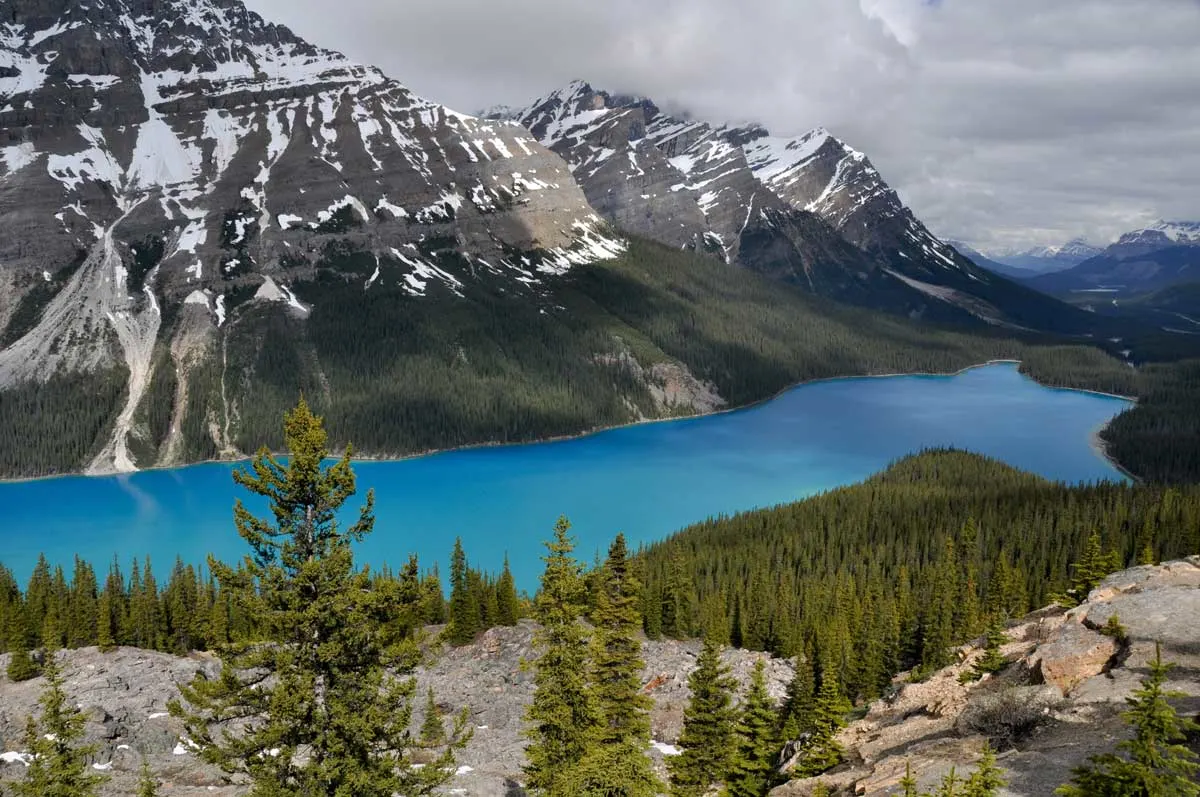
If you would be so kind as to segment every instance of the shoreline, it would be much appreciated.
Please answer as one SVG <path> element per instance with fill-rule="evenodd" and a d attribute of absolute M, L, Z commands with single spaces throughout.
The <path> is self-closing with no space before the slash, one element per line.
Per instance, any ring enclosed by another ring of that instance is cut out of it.
<path fill-rule="evenodd" d="M 552 436 L 517 442 L 483 442 L 400 455 L 357 455 L 351 458 L 352 463 L 376 463 L 401 462 L 444 454 L 490 448 L 515 447 L 579 440 L 610 431 L 647 425 L 695 420 L 751 410 L 767 404 L 798 388 L 827 382 L 907 377 L 953 378 L 972 370 L 1003 364 L 1020 365 L 1022 360 L 1004 358 L 970 364 L 952 372 L 896 372 L 823 377 L 792 383 L 769 396 L 746 404 L 680 417 L 646 418 L 625 423 L 597 427 L 574 434 Z M 68 478 L 99 478 L 129 476 L 147 472 L 171 470 L 203 465 L 250 463 L 256 454 L 244 454 L 237 457 L 217 458 L 174 464 L 159 464 L 130 471 L 74 472 L 7 479 L 0 479 L 0 485 L 27 483 Z M 1111 420 L 1094 429 L 1089 436 L 1089 444 L 1096 453 L 1134 483 L 1139 481 L 1110 455 L 1100 435 L 1110 424 Z M 1073 388 L 1044 384 L 1027 373 L 1020 374 L 1046 389 L 1076 392 L 1121 400 L 1137 404 L 1138 398 L 1082 388 Z M 276 456 L 282 456 L 282 452 L 270 452 Z"/>

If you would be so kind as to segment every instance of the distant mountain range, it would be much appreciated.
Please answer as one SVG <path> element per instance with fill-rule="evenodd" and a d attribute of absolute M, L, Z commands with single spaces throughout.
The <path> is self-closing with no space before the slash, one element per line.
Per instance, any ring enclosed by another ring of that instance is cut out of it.
<path fill-rule="evenodd" d="M 1099 254 L 1103 249 L 1092 246 L 1082 239 L 1077 238 L 1061 246 L 1042 246 L 1019 250 L 997 250 L 989 251 L 986 256 L 993 261 L 1009 267 L 1036 273 L 1048 272 L 1062 270 L 1073 266 Z"/>
<path fill-rule="evenodd" d="M 1200 222 L 1159 222 L 1153 226 L 1125 233 L 1115 242 L 1097 254 L 1068 269 L 1026 279 L 1027 284 L 1048 293 L 1062 295 L 1088 291 L 1106 291 L 1118 295 L 1135 295 L 1200 280 Z"/>

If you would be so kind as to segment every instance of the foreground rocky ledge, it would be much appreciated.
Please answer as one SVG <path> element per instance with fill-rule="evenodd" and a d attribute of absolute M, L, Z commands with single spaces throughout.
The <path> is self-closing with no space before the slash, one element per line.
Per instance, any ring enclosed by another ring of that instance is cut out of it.
<path fill-rule="evenodd" d="M 1015 663 L 999 676 L 964 686 L 957 677 L 982 651 L 977 645 L 960 648 L 958 662 L 919 684 L 901 683 L 891 697 L 871 705 L 866 715 L 841 733 L 850 761 L 821 780 L 856 794 L 889 794 L 909 763 L 924 786 L 934 784 L 952 766 L 969 770 L 987 737 L 1011 736 L 999 759 L 1009 778 L 1006 796 L 1048 797 L 1087 756 L 1110 749 L 1127 733 L 1119 715 L 1125 699 L 1145 675 L 1156 641 L 1162 643 L 1164 659 L 1176 662 L 1170 686 L 1190 695 L 1178 707 L 1191 714 L 1200 710 L 1200 556 L 1186 560 L 1123 571 L 1107 578 L 1082 605 L 1069 612 L 1048 608 L 1030 615 L 1007 630 L 1012 641 L 1003 650 Z M 87 738 L 101 745 L 95 764 L 113 777 L 101 792 L 108 795 L 132 794 L 143 755 L 163 782 L 162 795 L 242 795 L 247 789 L 196 759 L 181 737 L 182 726 L 166 714 L 166 702 L 199 670 L 215 671 L 216 661 L 204 653 L 183 658 L 125 647 L 106 654 L 90 648 L 64 653 L 66 691 L 87 713 Z M 459 773 L 449 787 L 451 793 L 495 797 L 520 794 L 522 712 L 532 692 L 532 675 L 521 663 L 532 657 L 533 623 L 523 622 L 516 627 L 489 630 L 470 646 L 445 650 L 417 676 L 421 688 L 432 685 L 441 708 L 451 713 L 467 706 L 475 737 L 459 757 Z M 698 642 L 647 642 L 644 689 L 654 699 L 652 755 L 659 764 L 677 738 L 687 697 L 686 679 L 699 650 Z M 15 684 L 0 678 L 0 780 L 20 778 L 25 768 L 19 758 L 25 716 L 36 712 L 43 679 Z M 768 661 L 769 688 L 779 700 L 793 671 L 789 661 Z M 743 686 L 759 654 L 727 650 L 724 657 Z M 774 797 L 804 797 L 812 792 L 813 781 L 793 781 L 773 791 Z M 1097 631 L 1115 613 L 1129 633 L 1124 645 Z M 1 673 L 8 656 L 0 656 Z"/>

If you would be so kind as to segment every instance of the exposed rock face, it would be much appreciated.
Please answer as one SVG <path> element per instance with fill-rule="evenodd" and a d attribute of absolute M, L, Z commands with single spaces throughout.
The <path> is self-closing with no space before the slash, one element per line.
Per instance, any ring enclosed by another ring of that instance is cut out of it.
<path fill-rule="evenodd" d="M 969 685 L 957 679 L 983 651 L 976 645 L 962 648 L 960 662 L 917 684 L 898 679 L 895 695 L 871 705 L 866 715 L 840 734 L 850 762 L 820 777 L 824 783 L 859 795 L 894 794 L 908 763 L 924 788 L 932 786 L 953 766 L 961 773 L 969 771 L 988 737 L 1001 749 L 1000 764 L 1006 771 L 1008 797 L 1048 797 L 1086 757 L 1109 750 L 1129 732 L 1119 716 L 1126 698 L 1143 677 L 1156 640 L 1162 642 L 1164 659 L 1176 662 L 1169 686 L 1189 696 L 1178 704 L 1184 712 L 1200 712 L 1200 629 L 1195 622 L 1200 598 L 1200 558 L 1124 571 L 1105 580 L 1084 604 L 1067 614 L 1057 608 L 1039 611 L 1010 627 L 1003 653 L 1014 663 L 1003 673 Z M 189 752 L 179 724 L 164 714 L 167 701 L 198 671 L 214 672 L 215 663 L 207 655 L 183 658 L 125 648 L 102 655 L 93 648 L 63 653 L 68 693 L 88 714 L 87 735 L 102 746 L 96 761 L 113 777 L 103 794 L 130 794 L 143 755 L 169 787 L 165 794 L 243 795 L 245 787 L 228 781 Z M 420 691 L 431 685 L 447 718 L 466 708 L 475 736 L 459 758 L 460 770 L 449 789 L 482 797 L 518 795 L 523 759 L 523 713 L 533 691 L 532 672 L 522 664 L 535 658 L 532 623 L 524 621 L 516 627 L 491 629 L 471 645 L 443 650 L 416 674 Z M 653 701 L 651 755 L 660 765 L 678 737 L 688 694 L 686 682 L 699 650 L 698 642 L 646 642 L 642 680 Z M 1073 635 L 1116 613 L 1131 639 L 1105 672 L 1077 678 L 1065 696 L 1056 684 L 1038 684 L 1038 664 Z M 0 675 L 0 748 L 20 754 L 25 716 L 35 712 L 42 679 L 13 685 Z M 781 700 L 793 670 L 789 661 L 767 660 L 768 689 L 775 700 Z M 723 657 L 743 689 L 759 654 L 727 650 Z M 816 780 L 795 780 L 774 790 L 776 797 L 809 795 Z M 0 761 L 0 779 L 19 778 L 25 768 L 14 754 Z M 8 656 L 0 656 L 1 673 Z"/>
<path fill-rule="evenodd" d="M 1118 650 L 1118 643 L 1110 637 L 1102 635 L 1078 622 L 1070 621 L 1062 626 L 1053 641 L 1040 646 L 1030 659 L 1031 667 L 1043 681 L 1057 687 L 1065 694 L 1084 681 L 1105 671 Z"/>
<path fill-rule="evenodd" d="M 514 784 L 521 781 L 523 712 L 533 693 L 532 672 L 520 665 L 537 657 L 532 644 L 534 625 L 525 620 L 515 628 L 498 628 L 487 631 L 472 645 L 446 650 L 432 666 L 418 675 L 421 687 L 432 684 L 441 706 L 452 714 L 467 706 L 475 732 L 473 740 L 460 757 L 460 764 L 472 770 L 457 777 L 453 786 L 474 797 L 508 797 Z M 650 754 L 659 765 L 680 734 L 683 712 L 689 693 L 685 684 L 699 652 L 700 643 L 663 640 L 644 644 L 643 655 L 646 665 L 642 677 L 646 693 L 653 699 L 652 736 L 656 743 Z M 739 685 L 747 685 L 755 662 L 761 655 L 745 651 L 727 651 L 724 657 Z M 768 688 L 774 699 L 781 700 L 792 673 L 789 662 L 767 659 Z"/>
<path fill-rule="evenodd" d="M 246 793 L 244 786 L 229 783 L 219 771 L 199 761 L 182 740 L 182 725 L 165 714 L 167 701 L 200 670 L 215 674 L 215 662 L 208 656 L 186 658 L 122 647 L 105 655 L 91 648 L 62 653 L 68 695 L 83 707 L 88 717 L 87 738 L 101 745 L 96 760 L 113 779 L 101 790 L 105 796 L 132 794 L 143 755 L 168 787 L 163 793 L 173 795 L 209 794 L 230 797 Z M 448 719 L 466 707 L 475 736 L 459 757 L 459 774 L 449 786 L 460 794 L 505 797 L 521 777 L 523 713 L 533 690 L 532 672 L 521 664 L 537 657 L 532 644 L 534 625 L 526 620 L 516 627 L 490 629 L 471 645 L 442 650 L 430 666 L 417 672 L 419 695 L 430 685 Z M 645 644 L 643 681 L 654 702 L 652 721 L 654 738 L 660 742 L 651 752 L 659 765 L 680 732 L 688 691 L 685 683 L 700 649 L 697 642 L 659 641 Z M 14 685 L 2 675 L 8 655 L 0 656 L 0 752 L 20 753 L 26 715 L 38 714 L 37 700 L 45 681 L 40 678 Z M 726 651 L 725 658 L 739 684 L 748 684 L 755 660 L 763 655 L 744 651 Z M 776 700 L 781 700 L 792 670 L 787 661 L 767 660 L 768 689 Z M 21 777 L 25 767 L 11 755 L 12 763 L 0 763 L 0 781 Z M 413 718 L 417 728 L 424 717 Z"/>
<path fill-rule="evenodd" d="M 1071 769 L 1095 754 L 1109 751 L 1130 732 L 1120 717 L 1127 696 L 1141 684 L 1156 641 L 1162 644 L 1164 660 L 1176 662 L 1168 687 L 1188 695 L 1176 705 L 1184 714 L 1200 712 L 1200 628 L 1194 620 L 1200 615 L 1200 556 L 1185 560 L 1123 571 L 1107 578 L 1082 605 L 1068 612 L 1053 607 L 1032 614 L 1007 630 L 1011 640 L 1002 651 L 1013 662 L 1005 672 L 972 684 L 959 684 L 958 677 L 983 651 L 978 645 L 961 649 L 961 662 L 938 672 L 922 683 L 908 684 L 899 679 L 896 695 L 872 704 L 866 716 L 845 729 L 839 737 L 849 753 L 849 763 L 821 777 L 822 782 L 864 795 L 894 794 L 908 763 L 924 789 L 934 787 L 953 765 L 962 774 L 970 771 L 985 740 L 1001 749 L 999 760 L 1008 780 L 1005 797 L 1051 797 L 1056 787 L 1069 780 Z M 1115 613 L 1131 639 L 1125 647 L 1096 631 Z M 797 797 L 810 794 L 816 779 L 795 780 L 771 792 L 774 797 Z"/>
<path fill-rule="evenodd" d="M 182 724 L 167 715 L 167 701 L 178 696 L 178 686 L 191 680 L 197 672 L 218 673 L 216 663 L 209 657 L 182 658 L 125 647 L 103 655 L 95 647 L 62 653 L 66 692 L 87 716 L 85 742 L 99 745 L 93 766 L 113 778 L 101 791 L 108 796 L 133 794 L 143 756 L 166 785 L 165 795 L 238 794 L 243 791 L 229 786 L 218 771 L 199 762 L 182 741 Z M 20 752 L 26 717 L 39 715 L 38 699 L 45 683 L 42 678 L 15 684 L 0 676 L 0 751 Z M 22 778 L 25 766 L 10 755 L 0 765 L 0 780 Z M 0 665 L 7 666 L 7 654 L 0 656 Z"/>
<path fill-rule="evenodd" d="M 0 331 L 29 297 L 45 304 L 32 309 L 38 323 L 0 352 L 0 386 L 124 361 L 130 372 L 129 397 L 110 446 L 93 463 L 97 470 L 129 470 L 135 465 L 124 441 L 151 374 L 153 348 L 163 334 L 162 319 L 186 302 L 204 308 L 214 328 L 225 323 L 225 298 L 238 289 L 275 285 L 255 297 L 307 312 L 288 287 L 296 280 L 311 279 L 333 238 L 376 262 L 375 279 L 396 283 L 421 296 L 432 282 L 454 293 L 478 273 L 526 292 L 544 275 L 618 254 L 624 244 L 603 234 L 597 217 L 563 162 L 516 124 L 476 120 L 416 96 L 378 71 L 309 44 L 231 0 L 100 0 L 85 4 L 60 0 L 16 0 L 5 7 L 0 45 Z M 454 253 L 450 267 L 438 253 Z"/>

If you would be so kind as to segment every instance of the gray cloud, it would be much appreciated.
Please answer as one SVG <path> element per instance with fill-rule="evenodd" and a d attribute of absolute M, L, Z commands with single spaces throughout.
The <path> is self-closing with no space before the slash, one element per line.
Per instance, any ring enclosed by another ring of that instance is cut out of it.
<path fill-rule="evenodd" d="M 380 67 L 423 95 L 468 112 L 498 103 L 522 105 L 576 77 L 601 88 L 648 95 L 665 107 L 687 109 L 700 119 L 762 122 L 778 134 L 795 134 L 821 124 L 870 156 L 882 173 L 936 233 L 988 246 L 1060 242 L 1082 233 L 1097 243 L 1155 218 L 1200 218 L 1200 4 L 1195 0 L 745 0 L 492 0 L 339 0 L 248 0 L 252 8 L 315 42 Z"/>

